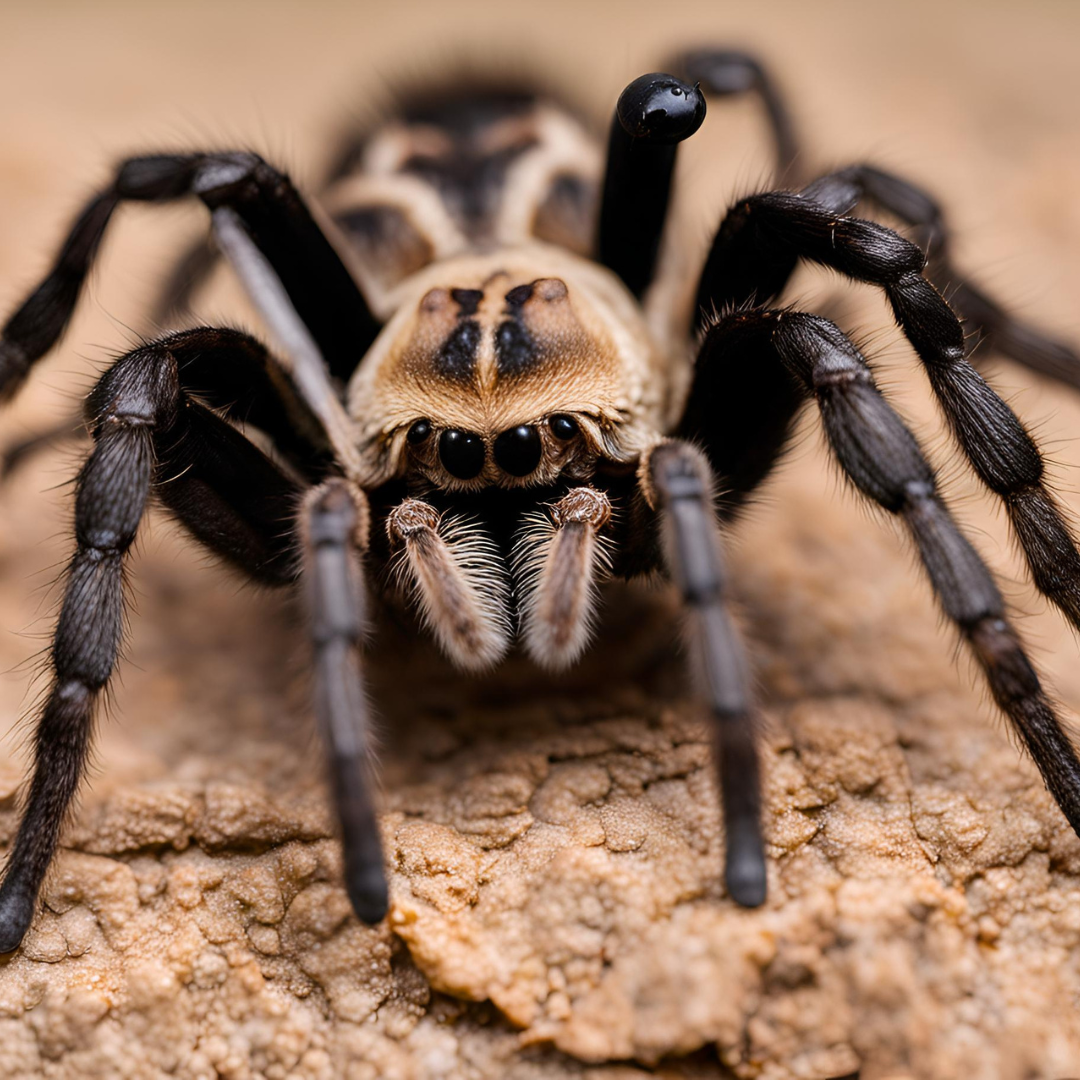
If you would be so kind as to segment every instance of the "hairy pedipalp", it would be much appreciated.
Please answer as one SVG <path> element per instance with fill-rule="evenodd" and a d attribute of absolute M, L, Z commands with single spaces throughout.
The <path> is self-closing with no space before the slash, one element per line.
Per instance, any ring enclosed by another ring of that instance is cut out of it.
<path fill-rule="evenodd" d="M 518 592 L 524 648 L 538 664 L 555 670 L 569 666 L 587 645 L 595 625 L 597 581 L 610 570 L 610 549 L 601 531 L 612 515 L 609 497 L 591 488 L 576 488 L 546 510 L 529 515 L 515 541 L 512 563 Z"/>
<path fill-rule="evenodd" d="M 510 641 L 509 588 L 497 547 L 476 522 L 461 517 L 443 518 L 433 507 L 419 499 L 409 498 L 393 510 L 386 521 L 390 542 L 402 545 L 392 569 L 400 581 L 412 589 L 426 623 L 451 661 L 467 670 L 481 670 L 495 664 L 507 651 Z"/>

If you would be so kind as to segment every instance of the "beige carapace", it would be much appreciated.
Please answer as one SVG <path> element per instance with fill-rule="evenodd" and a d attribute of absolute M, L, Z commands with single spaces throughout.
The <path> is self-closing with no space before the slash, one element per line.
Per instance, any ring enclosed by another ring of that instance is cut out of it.
<path fill-rule="evenodd" d="M 591 474 L 598 456 L 630 462 L 656 437 L 663 407 L 662 355 L 653 342 L 638 307 L 617 280 L 603 268 L 548 245 L 533 243 L 488 254 L 460 256 L 434 265 L 411 277 L 401 288 L 402 303 L 349 385 L 348 407 L 361 435 L 360 447 L 372 481 L 381 482 L 415 468 L 436 486 L 446 488 L 551 484 L 563 471 L 582 479 Z M 446 429 L 476 433 L 486 450 L 482 469 L 464 480 L 446 471 L 433 449 Z M 523 426 L 537 430 L 543 450 L 536 467 L 521 477 L 499 466 L 493 449 L 501 433 Z M 582 435 L 568 444 L 553 436 L 548 421 L 552 416 L 573 417 Z M 408 432 L 421 419 L 431 424 L 432 433 L 422 446 L 409 445 Z"/>

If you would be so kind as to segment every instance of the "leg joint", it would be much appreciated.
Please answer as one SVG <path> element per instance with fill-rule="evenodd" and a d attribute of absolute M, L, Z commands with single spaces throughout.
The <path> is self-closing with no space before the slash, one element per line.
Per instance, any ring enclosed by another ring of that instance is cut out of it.
<path fill-rule="evenodd" d="M 86 400 L 85 417 L 96 439 L 110 429 L 168 427 L 175 417 L 180 395 L 177 363 L 169 348 L 171 336 L 131 352 L 116 362 L 97 383 Z"/>
<path fill-rule="evenodd" d="M 702 454 L 689 444 L 670 440 L 657 446 L 644 458 L 644 479 L 652 493 L 654 503 L 662 506 L 685 500 L 712 502 L 712 478 L 710 469 Z"/>
<path fill-rule="evenodd" d="M 193 179 L 192 190 L 212 208 L 228 200 L 229 196 L 240 183 L 251 182 L 257 185 L 265 178 L 261 175 L 266 167 L 264 162 L 258 155 L 248 152 L 236 152 L 208 156 L 200 165 Z"/>
<path fill-rule="evenodd" d="M 308 544 L 312 547 L 333 546 L 337 547 L 354 546 L 363 551 L 367 546 L 370 515 L 367 500 L 361 490 L 343 479 L 334 478 L 311 490 L 305 497 L 302 516 Z"/>

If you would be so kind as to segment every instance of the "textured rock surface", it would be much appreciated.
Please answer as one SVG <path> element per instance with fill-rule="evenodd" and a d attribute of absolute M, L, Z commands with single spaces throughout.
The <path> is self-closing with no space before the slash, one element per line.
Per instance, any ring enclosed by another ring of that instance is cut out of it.
<path fill-rule="evenodd" d="M 860 1071 L 864 1080 L 1058 1080 L 1080 1072 L 1080 846 L 1011 742 L 898 539 L 833 480 L 812 421 L 798 451 L 733 538 L 732 569 L 766 712 L 770 902 L 760 913 L 734 909 L 718 886 L 722 837 L 702 730 L 683 692 L 667 596 L 633 589 L 612 596 L 604 646 L 562 684 L 513 661 L 497 679 L 464 681 L 388 626 L 370 663 L 384 720 L 385 844 L 393 866 L 393 913 L 386 926 L 366 930 L 348 914 L 305 703 L 303 634 L 286 599 L 245 591 L 155 519 L 134 565 L 138 614 L 112 717 L 101 725 L 97 769 L 45 892 L 45 907 L 20 953 L 0 962 L 0 1072 L 3 1076 L 442 1080 L 825 1079 Z M 867 17 L 783 7 L 770 25 L 705 4 L 681 9 L 665 40 L 750 40 L 784 72 L 816 162 L 876 156 L 938 186 L 963 230 L 959 254 L 991 285 L 1049 323 L 1080 284 L 1080 159 L 1070 47 L 1072 13 L 986 14 L 969 34 L 964 12 L 918 7 L 882 41 Z M 33 80 L 42 94 L 0 121 L 0 306 L 5 310 L 37 270 L 74 202 L 112 154 L 177 136 L 185 144 L 252 138 L 288 163 L 324 145 L 311 123 L 348 98 L 352 72 L 410 41 L 405 20 L 336 8 L 219 13 L 192 7 L 175 25 L 121 6 L 12 16 L 0 66 L 5 101 Z M 49 583 L 67 551 L 64 491 L 72 460 L 58 452 L 0 493 L 0 668 L 0 721 L 11 732 L 0 758 L 0 836 L 10 837 L 25 754 L 16 720 L 31 699 L 28 672 L 50 624 Z M 56 411 L 73 378 L 125 340 L 177 230 L 143 215 L 139 230 L 125 228 L 64 348 L 0 428 L 5 439 Z M 1000 517 L 963 469 L 946 469 L 953 500 L 1025 617 L 1022 628 L 1072 718 L 1080 700 L 1075 640 L 1026 586 Z M 702 235 L 721 201 L 762 171 L 751 112 L 715 110 L 712 143 L 686 155 Z M 1000 380 L 1052 449 L 1066 502 L 1078 509 L 1080 404 L 1059 388 L 1006 368 Z M 887 384 L 945 466 L 952 461 L 913 363 L 894 335 L 875 335 Z M 657 64 L 645 13 L 625 34 L 628 59 L 604 61 L 604 101 L 631 72 Z M 569 46 L 557 26 L 531 27 L 571 69 L 608 23 L 596 8 Z M 886 326 L 879 303 L 839 308 L 850 326 Z M 430 16 L 461 28 L 465 7 Z M 805 279 L 800 296 L 822 297 L 820 279 Z M 1080 337 L 1074 309 L 1055 325 Z"/>

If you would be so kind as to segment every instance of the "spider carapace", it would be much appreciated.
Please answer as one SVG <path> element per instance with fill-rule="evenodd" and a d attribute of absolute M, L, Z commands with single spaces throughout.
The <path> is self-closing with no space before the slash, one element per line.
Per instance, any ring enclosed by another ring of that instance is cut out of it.
<path fill-rule="evenodd" d="M 496 82 L 447 82 L 399 99 L 393 114 L 354 142 L 318 201 L 304 199 L 280 171 L 248 151 L 131 157 L 78 216 L 50 273 L 2 328 L 0 394 L 9 397 L 64 330 L 113 210 L 122 202 L 198 198 L 210 212 L 214 244 L 239 278 L 275 340 L 274 351 L 238 330 L 201 327 L 169 333 L 117 358 L 88 397 L 84 417 L 95 444 L 77 480 L 74 551 L 50 659 L 53 681 L 36 721 L 33 775 L 0 892 L 0 950 L 17 948 L 28 927 L 68 809 L 85 770 L 95 707 L 115 668 L 123 623 L 123 564 L 151 495 L 199 542 L 259 582 L 301 588 L 310 612 L 315 709 L 327 742 L 349 897 L 362 920 L 381 920 L 389 902 L 369 773 L 368 724 L 359 657 L 367 588 L 387 589 L 415 608 L 449 657 L 466 669 L 492 666 L 518 641 L 540 665 L 568 666 L 589 642 L 601 578 L 666 572 L 683 600 L 690 667 L 712 727 L 723 805 L 727 893 L 745 907 L 764 903 L 767 877 L 751 699 L 743 651 L 726 606 L 720 531 L 777 461 L 801 404 L 815 401 L 834 458 L 858 490 L 904 522 L 945 612 L 971 647 L 992 691 L 1074 830 L 1080 831 L 1080 765 L 1008 619 L 994 580 L 947 510 L 919 444 L 879 392 L 865 358 L 836 324 L 809 312 L 773 306 L 800 259 L 881 288 L 973 470 L 1003 500 L 1038 587 L 1080 627 L 1080 555 L 1044 481 L 1041 456 L 1023 425 L 967 361 L 967 348 L 979 335 L 1016 360 L 1077 385 L 1080 359 L 957 279 L 948 262 L 940 211 L 921 189 L 863 164 L 800 183 L 791 126 L 776 89 L 753 57 L 707 50 L 677 58 L 673 72 L 639 77 L 619 97 L 605 149 L 582 120 L 547 94 Z M 726 214 L 694 279 L 665 285 L 662 251 L 678 145 L 701 127 L 707 95 L 756 94 L 771 120 L 781 188 L 739 199 Z M 910 225 L 914 242 L 851 212 L 869 203 Z M 976 332 L 969 335 L 938 289 L 948 283 L 956 310 Z M 687 314 L 665 309 L 684 286 Z"/>

